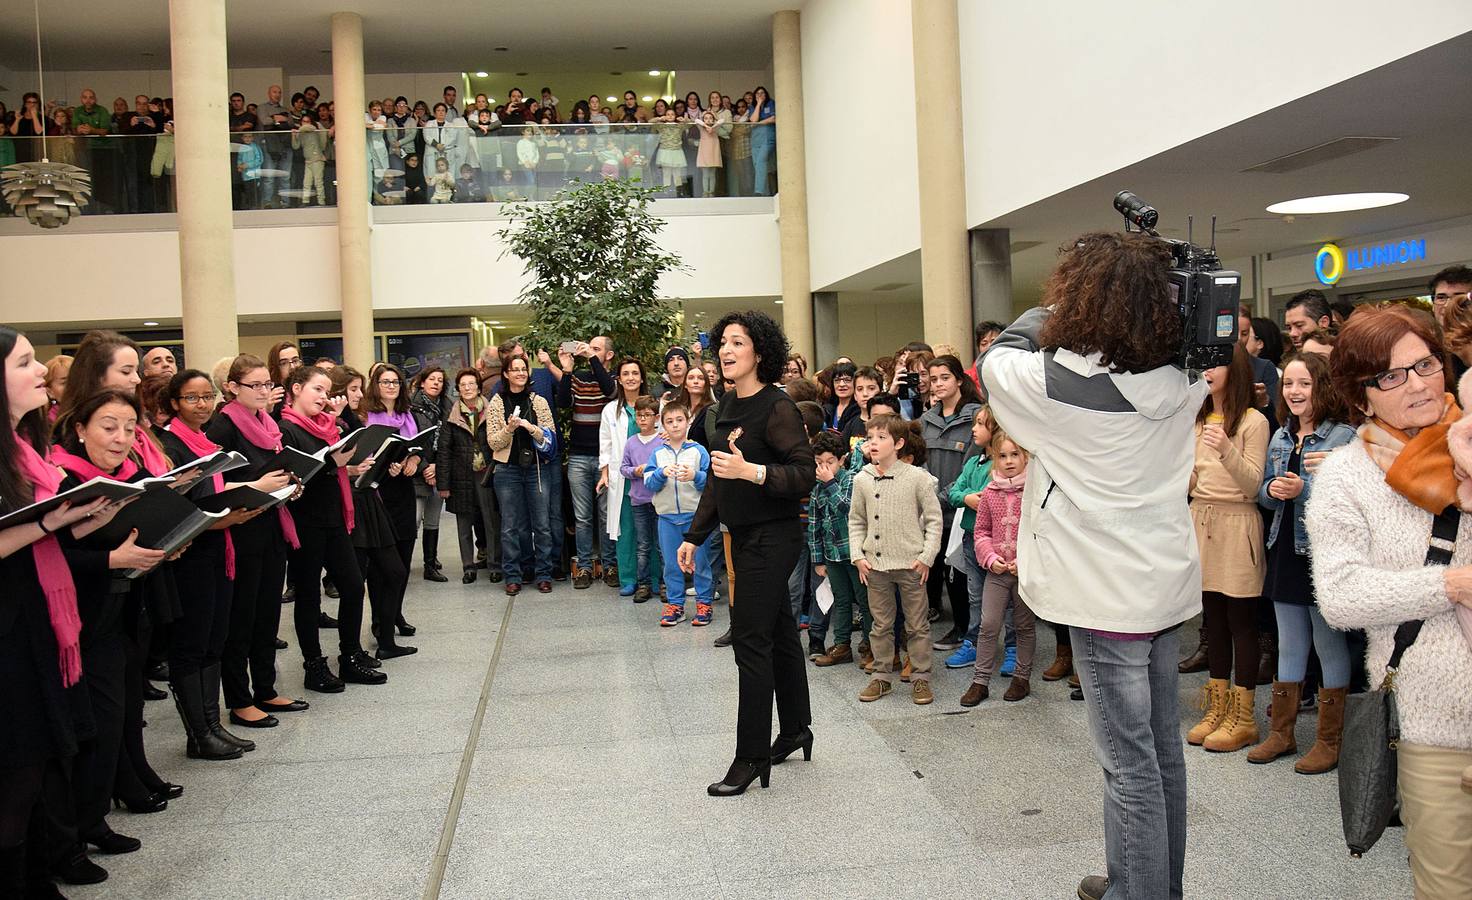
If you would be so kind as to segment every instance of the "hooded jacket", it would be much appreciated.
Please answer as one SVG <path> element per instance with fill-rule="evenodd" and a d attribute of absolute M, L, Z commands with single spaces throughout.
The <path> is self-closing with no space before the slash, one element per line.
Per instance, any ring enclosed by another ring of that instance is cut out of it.
<path fill-rule="evenodd" d="M 1196 416 L 1209 391 L 1204 380 L 1169 365 L 1139 373 L 1112 373 L 1096 355 L 1085 357 L 1064 349 L 1040 350 L 1039 335 L 1050 311 L 1039 307 L 1024 314 L 997 339 L 981 363 L 982 380 L 998 423 L 1032 454 L 1023 501 L 1018 557 L 1021 596 L 1040 618 L 1057 623 L 1120 633 L 1154 633 L 1184 622 L 1201 610 L 1201 562 L 1186 499 L 1194 462 Z"/>
<path fill-rule="evenodd" d="M 938 484 L 938 496 L 943 512 L 954 509 L 949 499 L 949 490 L 961 472 L 973 446 L 971 435 L 973 420 L 981 405 L 974 403 L 959 404 L 949 422 L 944 417 L 940 403 L 935 403 L 919 417 L 927 455 L 925 468 L 936 477 Z"/>

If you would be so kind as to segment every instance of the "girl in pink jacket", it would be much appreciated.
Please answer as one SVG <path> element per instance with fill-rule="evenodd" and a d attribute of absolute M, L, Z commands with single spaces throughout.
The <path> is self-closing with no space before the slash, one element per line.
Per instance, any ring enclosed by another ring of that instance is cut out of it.
<path fill-rule="evenodd" d="M 992 480 L 982 492 L 978 506 L 974 533 L 976 557 L 982 569 L 988 573 L 982 599 L 982 614 L 977 645 L 977 656 L 972 684 L 961 700 L 962 706 L 975 706 L 988 697 L 990 680 L 996 673 L 1000 660 L 997 644 L 1006 608 L 1011 604 L 1017 637 L 1017 663 L 1013 677 L 1003 699 L 1017 702 L 1029 695 L 1029 680 L 1036 642 L 1036 618 L 1018 594 L 1017 545 L 1028 456 L 1001 428 L 995 428 L 990 446 L 993 461 Z"/>

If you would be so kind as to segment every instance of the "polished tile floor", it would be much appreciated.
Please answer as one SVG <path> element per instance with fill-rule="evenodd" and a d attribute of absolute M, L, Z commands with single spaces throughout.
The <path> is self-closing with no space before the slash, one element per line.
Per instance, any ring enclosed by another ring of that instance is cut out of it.
<path fill-rule="evenodd" d="M 813 762 L 794 761 L 774 770 L 772 787 L 731 801 L 708 798 L 703 787 L 723 774 L 732 752 L 737 677 L 730 650 L 710 646 L 726 626 L 724 608 L 711 628 L 658 628 L 658 604 L 635 605 L 604 586 L 506 598 L 499 585 L 423 582 L 415 572 L 406 614 L 419 627 L 417 656 L 387 662 L 388 684 L 307 697 L 314 706 L 271 730 L 242 731 L 260 746 L 238 762 L 186 761 L 181 726 L 168 701 L 148 705 L 146 738 L 153 765 L 187 792 L 160 815 L 112 814 L 113 829 L 143 839 L 141 852 L 99 859 L 112 878 L 93 888 L 66 888 L 71 897 L 201 898 L 872 897 L 1072 898 L 1079 877 L 1102 869 L 1101 778 L 1088 744 L 1082 704 L 1069 702 L 1065 686 L 1035 681 L 1034 696 L 1015 705 L 992 700 L 971 711 L 957 705 L 970 670 L 939 672 L 934 705 L 917 708 L 904 690 L 871 705 L 855 698 L 866 680 L 854 666 L 809 670 L 817 739 Z M 1341 842 L 1335 778 L 1295 776 L 1289 760 L 1263 767 L 1189 748 L 1190 818 L 1186 895 L 1218 898 L 1396 898 L 1412 896 L 1401 835 L 1392 830 L 1369 856 L 1353 861 Z M 279 655 L 284 692 L 299 692 L 302 675 L 288 614 L 281 633 L 293 646 Z M 1201 675 L 1182 678 L 1183 716 L 1189 716 Z M 1300 719 L 1299 744 L 1311 743 L 1314 717 Z M 1039 636 L 1041 662 L 1051 660 L 1052 636 Z"/>

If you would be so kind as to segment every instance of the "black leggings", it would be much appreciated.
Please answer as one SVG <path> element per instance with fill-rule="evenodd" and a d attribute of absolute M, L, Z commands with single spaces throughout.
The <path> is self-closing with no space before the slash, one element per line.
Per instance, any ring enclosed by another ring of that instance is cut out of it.
<path fill-rule="evenodd" d="M 740 574 L 731 615 L 732 644 L 739 673 L 739 689 L 736 757 L 760 759 L 769 755 L 774 694 L 782 733 L 792 735 L 811 723 L 810 700 L 806 678 L 806 660 L 800 643 L 787 588 L 788 579 L 796 565 L 803 539 L 800 522 L 794 519 L 731 529 L 733 566 Z"/>
<path fill-rule="evenodd" d="M 222 682 L 226 705 L 232 709 L 243 709 L 258 701 L 268 701 L 276 698 L 275 679 L 276 641 L 280 623 L 282 587 L 285 576 L 288 546 L 282 536 L 277 511 L 269 510 L 258 518 L 231 529 L 236 551 L 237 573 L 231 596 L 226 640 L 222 655 Z"/>
<path fill-rule="evenodd" d="M 177 678 L 193 674 L 220 661 L 230 628 L 233 582 L 226 574 L 225 556 L 222 544 L 219 552 L 188 552 L 175 564 L 173 572 L 176 582 L 186 588 L 187 593 L 182 604 L 182 616 L 171 624 L 169 633 L 170 641 L 168 654 L 171 676 Z"/>
<path fill-rule="evenodd" d="M 387 547 L 371 548 L 357 547 L 355 551 L 360 571 L 366 573 L 366 586 L 372 614 L 372 623 L 380 636 L 380 645 L 392 644 L 394 624 L 401 608 L 408 581 L 408 570 L 403 564 L 399 547 Z"/>
<path fill-rule="evenodd" d="M 291 571 L 296 598 L 293 611 L 295 630 L 304 660 L 310 661 L 323 656 L 318 632 L 321 608 L 320 577 L 324 569 L 339 591 L 338 629 L 340 654 L 349 656 L 362 650 L 360 639 L 363 612 L 364 582 L 348 532 L 341 526 L 327 528 L 297 525 L 300 548 L 291 553 Z"/>
<path fill-rule="evenodd" d="M 1203 622 L 1207 632 L 1209 674 L 1212 679 L 1225 679 L 1233 674 L 1235 661 L 1235 685 L 1251 689 L 1255 687 L 1259 664 L 1258 633 L 1256 625 L 1257 598 L 1235 598 L 1217 592 L 1203 591 Z"/>

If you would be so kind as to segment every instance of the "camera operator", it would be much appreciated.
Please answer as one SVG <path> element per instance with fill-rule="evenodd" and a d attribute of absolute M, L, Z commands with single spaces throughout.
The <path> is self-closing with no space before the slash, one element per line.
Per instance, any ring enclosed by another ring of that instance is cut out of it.
<path fill-rule="evenodd" d="M 1141 234 L 1090 233 L 1068 247 L 1045 285 L 1042 305 L 1023 315 L 996 340 L 982 361 L 981 378 L 998 423 L 1034 456 L 1024 492 L 1018 566 L 1022 596 L 1041 619 L 1068 625 L 1097 756 L 1105 775 L 1105 835 L 1108 879 L 1089 875 L 1078 888 L 1081 898 L 1180 898 L 1186 833 L 1186 782 L 1177 694 L 1178 627 L 1201 610 L 1201 564 L 1186 499 L 1193 465 L 1193 427 L 1208 385 L 1171 364 L 1180 349 L 1183 327 L 1166 282 L 1173 255 L 1163 242 Z"/>

